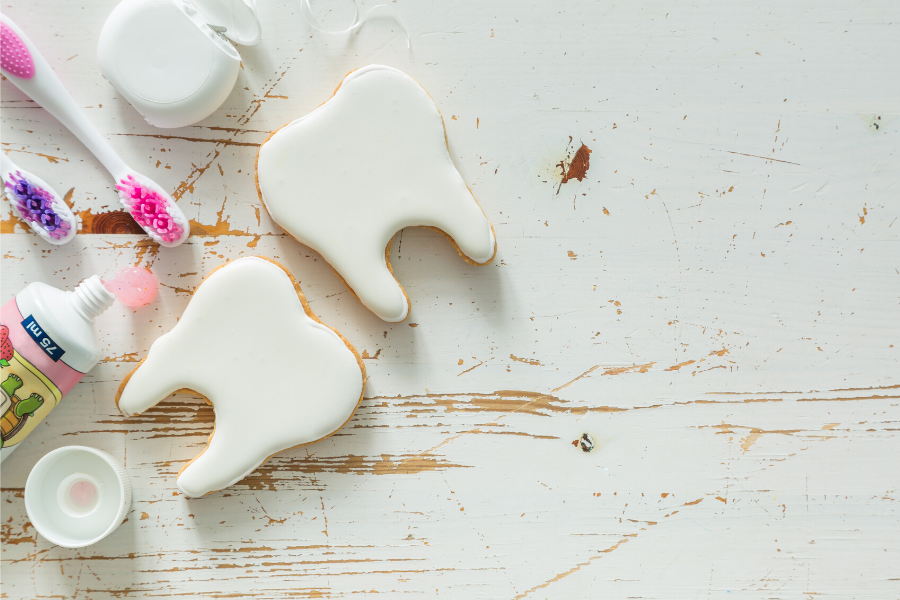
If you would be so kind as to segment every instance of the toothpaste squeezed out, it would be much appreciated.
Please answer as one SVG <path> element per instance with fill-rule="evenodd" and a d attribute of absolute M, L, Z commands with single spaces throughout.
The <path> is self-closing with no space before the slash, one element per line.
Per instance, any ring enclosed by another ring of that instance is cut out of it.
<path fill-rule="evenodd" d="M 156 297 L 158 291 L 159 283 L 155 275 L 147 269 L 134 267 L 127 267 L 120 270 L 112 280 L 103 280 L 103 286 L 121 302 L 127 306 L 135 308 L 147 305 Z"/>

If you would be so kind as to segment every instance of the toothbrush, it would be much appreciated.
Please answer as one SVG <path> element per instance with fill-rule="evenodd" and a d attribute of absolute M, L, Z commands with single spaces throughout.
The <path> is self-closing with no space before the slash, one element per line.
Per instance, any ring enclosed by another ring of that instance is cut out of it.
<path fill-rule="evenodd" d="M 0 174 L 4 182 L 3 191 L 22 219 L 44 240 L 55 245 L 65 244 L 73 239 L 76 232 L 76 223 L 74 215 L 58 193 L 44 181 L 32 174 L 16 166 L 4 152 L 0 157 Z"/>
<path fill-rule="evenodd" d="M 175 247 L 189 236 L 189 222 L 170 195 L 152 180 L 136 172 L 124 162 L 106 140 L 86 118 L 49 65 L 23 31 L 6 16 L 2 15 L 0 57 L 0 72 L 23 92 L 29 96 L 69 129 L 95 156 L 115 179 L 121 202 L 135 220 L 153 240 L 167 247 Z"/>

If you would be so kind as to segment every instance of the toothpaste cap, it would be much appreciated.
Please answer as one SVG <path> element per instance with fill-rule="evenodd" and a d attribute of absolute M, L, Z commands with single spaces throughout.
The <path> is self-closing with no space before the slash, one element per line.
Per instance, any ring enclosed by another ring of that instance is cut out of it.
<path fill-rule="evenodd" d="M 41 458 L 30 473 L 25 486 L 25 507 L 30 520 L 39 534 L 49 541 L 62 547 L 75 548 L 87 546 L 99 541 L 114 531 L 123 521 L 130 507 L 132 494 L 130 479 L 121 464 L 106 452 L 84 446 L 66 446 L 53 451 Z"/>

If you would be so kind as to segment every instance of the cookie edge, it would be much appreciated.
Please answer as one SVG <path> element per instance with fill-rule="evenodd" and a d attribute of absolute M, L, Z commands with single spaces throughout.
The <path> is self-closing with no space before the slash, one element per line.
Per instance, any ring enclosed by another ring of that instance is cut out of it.
<path fill-rule="evenodd" d="M 258 164 L 260 153 L 264 145 L 278 132 L 294 123 L 299 119 L 294 119 L 284 125 L 272 131 L 269 135 L 258 147 L 254 164 L 254 174 L 255 184 L 258 196 L 266 212 L 279 228 L 298 243 L 322 256 L 323 261 L 327 264 L 343 284 L 360 303 L 367 310 L 383 321 L 393 323 L 401 323 L 408 319 L 411 313 L 411 301 L 405 289 L 394 273 L 390 259 L 390 250 L 394 240 L 405 228 L 399 230 L 393 234 L 385 249 L 385 259 L 387 268 L 406 299 L 407 307 L 405 318 L 396 321 L 389 321 L 374 311 L 365 304 L 336 269 L 315 249 L 303 243 L 282 227 L 269 211 L 260 189 Z M 492 223 L 478 200 L 467 183 L 463 181 L 470 195 L 483 214 L 489 225 L 494 243 L 493 253 L 487 261 L 479 263 L 465 255 L 451 236 L 438 227 L 422 225 L 410 227 L 419 227 L 436 231 L 446 238 L 464 261 L 474 266 L 486 266 L 492 263 L 497 256 L 498 242 L 496 232 Z M 386 67 L 398 71 L 413 80 L 426 93 L 433 103 L 441 120 L 448 155 L 450 155 L 449 142 L 445 121 L 437 103 L 428 91 L 420 82 L 403 71 L 390 67 Z M 371 66 L 387 66 L 385 65 L 367 65 L 348 72 L 342 79 L 329 98 L 320 104 L 313 110 L 299 118 L 309 115 L 332 99 L 351 75 L 361 69 Z M 451 156 L 451 162 L 456 170 L 459 170 Z"/>
<path fill-rule="evenodd" d="M 176 488 L 187 497 L 202 497 L 222 490 L 237 484 L 257 470 L 277 454 L 319 442 L 333 435 L 347 424 L 353 418 L 363 399 L 367 382 L 366 369 L 361 356 L 350 341 L 334 328 L 321 321 L 310 307 L 299 283 L 285 266 L 266 256 L 257 255 L 249 257 L 242 257 L 228 261 L 210 271 L 191 294 L 192 297 L 207 279 L 220 269 L 238 260 L 246 258 L 259 258 L 277 266 L 287 275 L 297 294 L 306 315 L 314 321 L 334 332 L 355 357 L 362 376 L 362 386 L 359 399 L 347 419 L 338 427 L 326 435 L 311 441 L 285 448 L 267 457 L 250 471 L 239 479 L 221 488 L 207 492 L 200 496 L 190 496 L 177 485 L 177 481 L 183 471 L 207 451 L 216 430 L 216 422 L 214 416 L 213 431 L 209 436 L 206 445 L 203 450 L 186 463 L 176 474 Z M 120 384 L 115 397 L 116 408 L 122 414 L 119 403 L 122 394 L 130 379 L 137 371 L 146 359 L 144 356 L 138 363 L 125 377 Z M 190 393 L 200 397 L 209 405 L 213 406 L 210 398 L 190 388 L 181 388 L 159 400 L 159 402 L 177 393 Z M 132 417 L 142 413 L 137 412 L 125 417 Z"/>

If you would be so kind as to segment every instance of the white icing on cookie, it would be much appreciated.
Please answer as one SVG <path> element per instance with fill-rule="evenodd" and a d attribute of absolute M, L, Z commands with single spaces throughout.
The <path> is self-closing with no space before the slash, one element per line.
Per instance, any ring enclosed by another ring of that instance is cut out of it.
<path fill-rule="evenodd" d="M 352 415 L 361 398 L 365 376 L 357 353 L 339 335 L 307 314 L 289 275 L 279 265 L 259 257 L 247 257 L 230 262 L 207 277 L 195 292 L 176 327 L 153 342 L 147 357 L 120 387 L 117 402 L 121 411 L 127 415 L 143 412 L 176 390 L 188 388 L 206 397 L 215 409 L 215 430 L 207 448 L 178 475 L 177 486 L 186 496 L 199 496 L 231 485 L 245 477 L 276 452 L 324 438 L 339 429 Z"/>
<path fill-rule="evenodd" d="M 442 118 L 431 97 L 417 82 L 397 69 L 374 64 L 349 74 L 331 99 L 309 114 L 285 126 L 260 147 L 257 170 L 260 195 L 271 217 L 293 237 L 320 253 L 368 308 L 385 321 L 398 322 L 408 317 L 409 302 L 388 268 L 385 249 L 396 232 L 407 226 L 431 226 L 446 232 L 473 263 L 486 264 L 493 259 L 496 244 L 491 226 L 449 157 Z"/>

